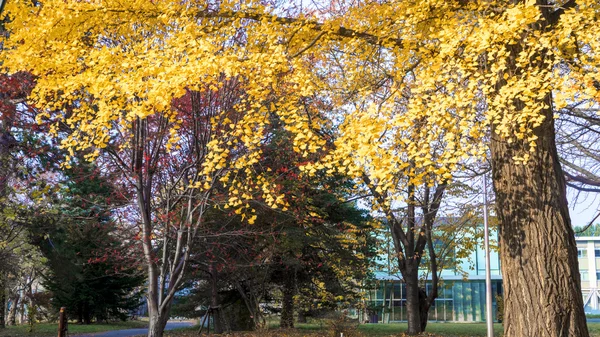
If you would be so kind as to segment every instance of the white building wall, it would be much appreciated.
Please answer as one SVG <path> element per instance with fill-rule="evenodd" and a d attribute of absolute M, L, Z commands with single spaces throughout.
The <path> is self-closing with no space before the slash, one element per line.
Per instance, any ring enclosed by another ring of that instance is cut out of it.
<path fill-rule="evenodd" d="M 585 272 L 587 267 L 587 280 L 581 280 L 582 286 L 582 292 L 584 303 L 584 309 L 586 313 L 600 313 L 600 290 L 598 287 L 598 268 L 596 262 L 597 257 L 595 253 L 597 243 L 600 243 L 600 237 L 578 237 L 576 240 L 578 249 L 585 249 L 587 256 L 578 259 L 581 273 Z"/>

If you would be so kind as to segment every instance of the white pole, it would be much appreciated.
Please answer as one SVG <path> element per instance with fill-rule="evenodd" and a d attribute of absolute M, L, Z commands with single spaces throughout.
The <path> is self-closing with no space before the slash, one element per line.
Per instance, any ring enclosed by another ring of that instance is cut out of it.
<path fill-rule="evenodd" d="M 483 178 L 483 195 L 484 203 L 483 207 L 484 219 L 484 245 L 486 261 L 486 315 L 487 333 L 487 337 L 494 337 L 493 329 L 492 306 L 492 294 L 491 275 L 490 258 L 489 237 L 488 214 L 487 187 L 487 183 L 486 176 L 484 173 Z"/>

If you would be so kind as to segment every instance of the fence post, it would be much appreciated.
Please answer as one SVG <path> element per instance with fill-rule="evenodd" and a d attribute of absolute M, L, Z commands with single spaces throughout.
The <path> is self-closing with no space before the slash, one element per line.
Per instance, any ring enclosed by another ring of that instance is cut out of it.
<path fill-rule="evenodd" d="M 67 329 L 67 323 L 68 325 L 67 319 L 66 308 L 61 306 L 59 318 L 58 333 L 58 337 L 66 337 Z"/>

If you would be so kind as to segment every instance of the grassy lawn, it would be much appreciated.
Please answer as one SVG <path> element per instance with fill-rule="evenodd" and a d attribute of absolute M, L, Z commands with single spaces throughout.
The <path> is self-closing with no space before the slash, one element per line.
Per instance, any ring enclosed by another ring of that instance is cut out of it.
<path fill-rule="evenodd" d="M 255 332 L 245 332 L 235 333 L 231 336 L 238 337 L 333 337 L 332 332 L 327 331 L 327 324 L 312 323 L 310 324 L 297 324 L 297 329 L 289 330 L 280 330 L 275 328 L 271 328 L 267 331 Z M 427 332 L 424 336 L 439 337 L 467 337 L 486 336 L 486 325 L 482 323 L 428 323 Z M 399 323 L 397 324 L 368 324 L 360 325 L 357 332 L 344 334 L 345 337 L 375 337 L 404 336 L 403 333 L 407 328 L 406 323 Z M 164 333 L 166 337 L 195 337 L 199 327 L 194 327 Z M 591 336 L 600 337 L 600 323 L 588 323 Z M 495 336 L 501 336 L 502 332 L 502 324 L 494 324 Z"/>
<path fill-rule="evenodd" d="M 486 336 L 486 325 L 482 323 L 428 323 L 426 331 L 435 336 Z M 365 324 L 360 326 L 359 330 L 367 336 L 386 336 L 397 335 L 407 330 L 407 323 L 397 323 L 395 324 Z M 502 324 L 494 324 L 495 335 L 501 336 L 502 331 Z"/>
<path fill-rule="evenodd" d="M 80 325 L 73 323 L 69 324 L 69 335 L 73 335 L 87 333 L 92 333 L 115 330 L 146 327 L 148 323 L 141 321 L 127 321 L 125 322 L 118 322 L 104 323 L 85 325 Z M 39 323 L 34 326 L 33 332 L 29 333 L 29 325 L 9 326 L 4 329 L 0 329 L 0 337 L 17 337 L 26 336 L 31 337 L 56 336 L 58 329 L 58 323 Z"/>

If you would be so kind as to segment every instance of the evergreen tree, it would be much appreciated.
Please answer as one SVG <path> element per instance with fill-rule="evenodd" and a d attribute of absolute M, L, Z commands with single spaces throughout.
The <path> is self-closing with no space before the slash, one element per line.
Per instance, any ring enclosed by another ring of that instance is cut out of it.
<path fill-rule="evenodd" d="M 47 259 L 51 273 L 45 276 L 44 286 L 53 293 L 52 305 L 57 309 L 64 306 L 77 317 L 78 322 L 88 324 L 95 318 L 98 321 L 113 318 L 126 319 L 129 312 L 139 306 L 141 295 L 139 289 L 144 280 L 143 275 L 136 270 L 134 265 L 127 263 L 127 249 L 117 235 L 117 227 L 111 216 L 110 208 L 120 201 L 116 196 L 116 190 L 106 177 L 102 176 L 97 168 L 88 164 L 82 164 L 65 172 L 66 177 L 60 197 L 62 203 L 59 208 L 60 215 L 42 216 L 35 218 L 33 226 L 33 241 L 39 246 Z"/>

